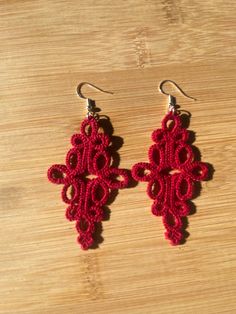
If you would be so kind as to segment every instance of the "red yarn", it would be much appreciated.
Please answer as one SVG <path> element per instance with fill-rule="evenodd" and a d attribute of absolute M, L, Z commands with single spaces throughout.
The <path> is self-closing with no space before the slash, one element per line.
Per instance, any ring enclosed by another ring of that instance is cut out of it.
<path fill-rule="evenodd" d="M 120 169 L 110 166 L 111 160 L 111 156 L 107 149 L 110 143 L 110 138 L 105 134 L 97 132 L 99 128 L 98 123 L 94 117 L 89 117 L 84 120 L 81 125 L 81 133 L 72 135 L 71 142 L 73 146 L 68 152 L 66 158 L 66 165 L 62 165 L 56 164 L 51 166 L 48 170 L 48 178 L 52 183 L 64 185 L 62 189 L 62 200 L 69 205 L 66 210 L 66 218 L 71 221 L 75 220 L 77 229 L 79 233 L 78 241 L 83 249 L 88 249 L 94 242 L 93 236 L 96 222 L 102 221 L 103 217 L 103 207 L 107 202 L 111 189 L 125 188 L 128 184 L 128 173 L 125 169 Z M 96 178 L 86 178 L 88 174 L 96 176 Z M 116 177 L 120 176 L 124 179 L 120 182 Z M 71 189 L 71 196 L 68 196 L 69 189 Z"/>
<path fill-rule="evenodd" d="M 147 191 L 148 196 L 154 200 L 152 207 L 152 213 L 157 216 L 163 216 L 163 222 L 166 229 L 165 236 L 174 245 L 180 244 L 183 238 L 183 223 L 181 217 L 189 215 L 190 209 L 187 200 L 191 200 L 193 193 L 194 181 L 198 181 L 206 179 L 208 174 L 208 168 L 206 163 L 194 160 L 194 153 L 192 147 L 187 143 L 189 136 L 189 132 L 181 126 L 181 121 L 179 116 L 170 112 L 164 118 L 162 122 L 162 128 L 155 130 L 152 134 L 152 139 L 156 143 L 149 148 L 149 159 L 150 163 L 141 162 L 134 165 L 132 169 L 132 176 L 138 181 L 144 181 L 148 182 Z"/>

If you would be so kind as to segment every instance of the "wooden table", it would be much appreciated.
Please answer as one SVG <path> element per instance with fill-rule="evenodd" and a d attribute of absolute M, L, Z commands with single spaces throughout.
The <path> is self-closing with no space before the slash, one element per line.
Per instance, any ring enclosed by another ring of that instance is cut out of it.
<path fill-rule="evenodd" d="M 106 0 L 14 1 L 0 1 L 0 89 L 1 145 L 0 149 L 1 177 L 1 242 L 0 246 L 1 256 L 1 313 L 104 313 L 153 314 L 168 313 L 235 313 L 235 214 L 236 195 L 235 182 L 235 121 L 235 82 L 235 23 L 236 6 L 234 1 L 210 0 L 191 1 L 163 0 L 110 1 Z M 110 117 L 115 135 L 125 140 L 119 151 L 121 168 L 129 168 L 138 161 L 147 161 L 147 151 L 151 143 L 150 134 L 160 123 L 166 111 L 167 98 L 157 91 L 158 83 L 164 79 L 173 79 L 190 95 L 197 98 L 197 102 L 186 99 L 170 86 L 165 87 L 176 96 L 181 109 L 191 112 L 190 129 L 196 132 L 195 144 L 202 152 L 202 160 L 210 163 L 214 168 L 213 179 L 202 184 L 201 195 L 193 201 L 197 209 L 195 214 L 189 217 L 189 237 L 184 245 L 172 247 L 163 237 L 164 229 L 160 218 L 150 214 L 151 201 L 145 193 L 146 184 L 140 183 L 135 187 L 119 191 L 118 195 L 109 207 L 111 211 L 110 219 L 104 222 L 102 236 L 104 240 L 96 250 L 82 251 L 77 244 L 74 223 L 66 220 L 64 216 L 65 205 L 60 200 L 60 187 L 48 183 L 45 172 L 52 163 L 63 163 L 65 155 L 70 146 L 69 140 L 71 135 L 78 130 L 86 112 L 84 101 L 76 96 L 76 87 L 80 81 L 88 81 L 115 94 L 103 94 L 87 87 L 82 90 L 88 96 L 95 99 L 101 113 Z"/>

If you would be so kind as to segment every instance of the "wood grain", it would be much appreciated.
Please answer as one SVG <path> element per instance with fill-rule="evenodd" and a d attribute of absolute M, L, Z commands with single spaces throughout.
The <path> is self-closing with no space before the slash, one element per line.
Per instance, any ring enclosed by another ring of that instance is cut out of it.
<path fill-rule="evenodd" d="M 236 199 L 235 176 L 236 172 L 235 135 L 236 128 L 235 103 L 235 20 L 236 6 L 234 2 L 218 0 L 193 1 L 181 0 L 77 1 L 73 0 L 49 1 L 44 0 L 26 1 L 0 1 L 0 108 L 1 130 L 0 162 L 1 240 L 0 277 L 1 313 L 141 313 L 236 313 L 235 294 L 235 207 Z M 85 115 L 84 102 L 76 96 L 75 90 L 78 83 L 85 80 L 111 91 L 114 95 L 102 94 L 85 87 L 83 92 L 97 100 L 97 106 L 110 118 L 114 128 L 114 135 L 123 137 L 124 143 L 120 150 L 120 167 L 129 169 L 136 161 L 147 161 L 147 150 L 151 143 L 150 134 L 157 127 L 166 111 L 167 98 L 157 92 L 157 84 L 164 79 L 173 79 L 190 95 L 197 98 L 198 102 L 192 102 L 170 89 L 175 94 L 182 109 L 190 111 L 192 115 L 189 129 L 196 131 L 195 145 L 201 150 L 203 160 L 212 164 L 215 169 L 213 179 L 202 184 L 201 195 L 193 201 L 198 211 L 189 217 L 189 237 L 185 245 L 172 247 L 164 240 L 161 220 L 150 213 L 151 202 L 145 194 L 145 184 L 121 191 L 109 207 L 111 211 L 110 219 L 103 223 L 103 241 L 98 249 L 84 252 L 77 246 L 74 225 L 64 219 L 64 205 L 59 198 L 60 188 L 49 184 L 46 178 L 47 168 L 54 163 L 63 163 L 66 151 L 70 148 L 69 137 L 76 131 Z"/>

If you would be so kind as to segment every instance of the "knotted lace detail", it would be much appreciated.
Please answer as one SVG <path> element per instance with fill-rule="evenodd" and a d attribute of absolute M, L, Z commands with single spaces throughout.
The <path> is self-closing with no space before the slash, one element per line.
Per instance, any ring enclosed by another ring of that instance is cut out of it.
<path fill-rule="evenodd" d="M 71 138 L 71 143 L 73 147 L 67 152 L 65 165 L 59 164 L 52 165 L 48 170 L 48 179 L 53 183 L 63 185 L 61 195 L 63 200 L 68 206 L 66 210 L 66 218 L 71 221 L 76 221 L 76 227 L 79 234 L 78 241 L 83 249 L 88 249 L 94 242 L 93 235 L 95 231 L 95 227 L 96 223 L 102 221 L 104 217 L 104 212 L 103 207 L 107 202 L 111 190 L 124 188 L 128 186 L 128 174 L 127 170 L 117 168 L 111 166 L 111 156 L 108 147 L 110 143 L 110 139 L 108 135 L 100 132 L 98 122 L 94 117 L 90 116 L 83 121 L 81 125 L 81 130 L 80 134 L 74 134 Z"/>
<path fill-rule="evenodd" d="M 194 182 L 206 179 L 208 175 L 208 168 L 206 163 L 195 160 L 194 152 L 192 146 L 187 143 L 189 136 L 189 131 L 182 127 L 179 115 L 170 112 L 164 118 L 162 122 L 162 128 L 155 130 L 152 134 L 152 139 L 155 143 L 149 149 L 148 155 L 149 157 L 149 163 L 145 162 L 140 162 L 134 165 L 132 169 L 132 175 L 135 180 L 148 182 L 147 191 L 148 196 L 153 200 L 152 209 L 152 213 L 157 216 L 162 216 L 164 225 L 166 229 L 165 236 L 174 245 L 180 244 L 183 238 L 183 222 L 182 217 L 187 216 L 190 212 L 190 207 L 187 201 L 191 199 L 193 195 Z"/>

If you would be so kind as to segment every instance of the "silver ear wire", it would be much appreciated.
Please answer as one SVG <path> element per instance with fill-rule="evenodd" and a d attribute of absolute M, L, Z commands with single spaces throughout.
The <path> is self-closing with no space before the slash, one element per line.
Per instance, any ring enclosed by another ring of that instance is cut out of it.
<path fill-rule="evenodd" d="M 170 80 L 167 79 L 162 81 L 159 86 L 159 91 L 163 94 L 167 95 L 169 99 L 168 110 L 168 111 L 172 111 L 174 113 L 176 109 L 176 98 L 172 95 L 168 93 L 166 93 L 163 89 L 163 85 L 168 82 L 174 85 L 185 97 L 193 100 L 196 101 L 197 99 L 190 96 L 185 93 L 174 81 Z"/>
<path fill-rule="evenodd" d="M 91 87 L 104 93 L 113 94 L 113 92 L 107 91 L 104 90 L 96 86 L 95 85 L 88 82 L 81 82 L 77 87 L 77 95 L 81 98 L 86 100 L 87 104 L 86 106 L 87 110 L 87 117 L 92 116 L 94 117 L 98 117 L 98 114 L 94 111 L 95 105 L 95 101 L 91 99 L 86 97 L 82 94 L 81 90 L 84 85 L 87 85 Z"/>

